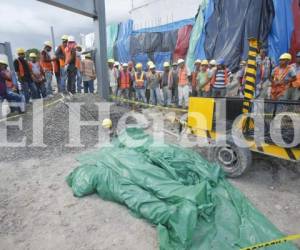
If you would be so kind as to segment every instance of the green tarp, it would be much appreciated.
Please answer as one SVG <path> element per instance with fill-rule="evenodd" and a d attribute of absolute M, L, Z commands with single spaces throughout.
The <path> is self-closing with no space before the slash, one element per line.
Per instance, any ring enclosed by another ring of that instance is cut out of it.
<path fill-rule="evenodd" d="M 106 27 L 107 37 L 107 56 L 109 59 L 113 59 L 114 57 L 114 49 L 115 41 L 117 40 L 118 32 L 118 24 L 111 24 Z"/>
<path fill-rule="evenodd" d="M 157 142 L 154 143 L 152 138 L 146 134 L 140 129 L 132 128 L 125 131 L 109 145 L 96 152 L 84 155 L 78 158 L 81 165 L 77 168 L 66 178 L 76 197 L 82 197 L 96 192 L 103 199 L 117 202 L 126 206 L 136 215 L 149 221 L 157 226 L 160 249 L 167 250 L 195 249 L 200 250 L 227 250 L 238 249 L 258 243 L 276 239 L 283 236 L 265 217 L 254 208 L 246 198 L 225 179 L 219 167 L 209 163 L 196 152 L 173 145 L 169 145 Z M 296 250 L 297 248 L 291 244 L 286 244 L 269 248 L 271 250 Z"/>

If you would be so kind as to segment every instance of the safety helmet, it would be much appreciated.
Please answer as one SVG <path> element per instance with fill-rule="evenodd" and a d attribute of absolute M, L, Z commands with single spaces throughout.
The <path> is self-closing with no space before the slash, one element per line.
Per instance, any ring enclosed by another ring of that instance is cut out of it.
<path fill-rule="evenodd" d="M 68 41 L 69 36 L 67 35 L 63 35 L 61 38 L 62 41 Z"/>
<path fill-rule="evenodd" d="M 115 67 L 120 66 L 120 64 L 117 60 L 114 64 Z"/>
<path fill-rule="evenodd" d="M 170 63 L 169 62 L 165 62 L 163 65 L 164 68 L 166 68 L 170 67 Z"/>
<path fill-rule="evenodd" d="M 52 43 L 50 41 L 46 41 L 45 43 L 44 41 L 44 46 L 47 46 L 52 48 Z"/>
<path fill-rule="evenodd" d="M 216 60 L 212 60 L 208 63 L 211 65 L 215 66 L 217 64 Z"/>
<path fill-rule="evenodd" d="M 91 54 L 89 53 L 85 55 L 85 58 L 92 58 Z"/>
<path fill-rule="evenodd" d="M 25 54 L 25 49 L 23 48 L 18 48 L 17 50 L 17 54 Z"/>
<path fill-rule="evenodd" d="M 186 61 L 182 59 L 179 59 L 177 63 L 180 64 L 184 63 Z"/>
<path fill-rule="evenodd" d="M 112 128 L 112 123 L 111 119 L 104 119 L 102 122 L 102 127 L 108 129 Z"/>
<path fill-rule="evenodd" d="M 114 64 L 115 63 L 114 59 L 108 59 L 108 61 L 107 62 L 111 64 Z"/>
<path fill-rule="evenodd" d="M 150 69 L 156 69 L 156 65 L 155 64 L 151 64 L 153 65 L 150 65 Z"/>
<path fill-rule="evenodd" d="M 288 61 L 292 60 L 292 58 L 291 54 L 287 53 L 285 53 L 280 56 L 280 60 L 288 60 Z"/>
<path fill-rule="evenodd" d="M 0 60 L 0 64 L 8 66 L 8 65 L 7 61 L 3 60 Z"/>
<path fill-rule="evenodd" d="M 200 63 L 203 65 L 208 65 L 209 64 L 207 60 L 204 60 Z"/>
<path fill-rule="evenodd" d="M 153 64 L 155 64 L 151 61 L 148 61 L 147 64 L 148 68 L 149 67 Z"/>
<path fill-rule="evenodd" d="M 197 64 L 201 64 L 203 62 L 199 59 L 198 59 L 194 62 L 195 66 Z"/>
<path fill-rule="evenodd" d="M 225 60 L 224 59 L 220 59 L 218 60 L 217 61 L 217 65 L 224 65 L 225 64 Z"/>
<path fill-rule="evenodd" d="M 36 58 L 37 57 L 36 53 L 30 53 L 29 56 L 31 58 Z"/>
<path fill-rule="evenodd" d="M 243 61 L 240 62 L 240 65 L 244 66 L 245 64 L 246 66 L 247 62 L 243 60 Z"/>
<path fill-rule="evenodd" d="M 75 42 L 75 37 L 73 36 L 69 36 L 68 38 L 68 42 Z"/>
<path fill-rule="evenodd" d="M 177 62 L 173 62 L 172 66 L 178 66 L 178 63 Z"/>
<path fill-rule="evenodd" d="M 143 67 L 142 63 L 137 63 L 136 66 L 137 69 L 142 69 Z"/>
<path fill-rule="evenodd" d="M 123 63 L 122 66 L 123 67 L 127 68 L 128 67 L 128 63 Z"/>

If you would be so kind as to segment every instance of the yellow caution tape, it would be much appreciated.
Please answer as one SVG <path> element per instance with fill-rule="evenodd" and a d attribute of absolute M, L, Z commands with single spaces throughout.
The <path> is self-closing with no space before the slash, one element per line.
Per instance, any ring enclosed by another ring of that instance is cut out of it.
<path fill-rule="evenodd" d="M 248 247 L 240 249 L 241 250 L 254 250 L 267 247 L 275 246 L 275 245 L 287 243 L 289 241 L 293 241 L 299 239 L 300 239 L 300 234 L 296 234 L 298 235 L 291 235 L 286 237 L 271 241 L 263 243 L 261 243 Z"/>

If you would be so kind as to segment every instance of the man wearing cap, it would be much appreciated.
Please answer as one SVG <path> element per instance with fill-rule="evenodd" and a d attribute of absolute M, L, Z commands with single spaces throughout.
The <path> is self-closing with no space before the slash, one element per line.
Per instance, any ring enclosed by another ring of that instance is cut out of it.
<path fill-rule="evenodd" d="M 179 66 L 178 72 L 178 76 L 179 80 L 178 85 L 178 93 L 179 101 L 178 103 L 179 107 L 184 107 L 182 108 L 188 107 L 189 97 L 189 82 L 188 78 L 189 74 L 185 64 L 185 62 L 183 59 L 179 59 L 178 62 L 178 68 Z"/>
<path fill-rule="evenodd" d="M 296 72 L 293 66 L 289 65 L 292 59 L 292 57 L 289 53 L 285 53 L 281 55 L 280 59 L 279 66 L 274 69 L 272 73 L 272 79 L 271 94 L 272 100 L 291 100 L 292 98 L 293 90 L 292 83 L 297 79 L 296 76 Z"/>
<path fill-rule="evenodd" d="M 147 70 L 146 74 L 147 82 L 149 83 L 149 78 L 151 73 L 150 66 L 154 64 L 152 61 L 148 61 L 147 64 Z M 146 95 L 147 103 L 149 104 L 151 101 L 151 96 L 149 84 L 148 83 L 147 86 L 146 91 Z"/>
<path fill-rule="evenodd" d="M 21 48 L 17 50 L 18 59 L 17 57 L 14 62 L 14 67 L 18 77 L 18 80 L 21 84 L 21 93 L 24 95 L 26 103 L 28 104 L 30 100 L 30 98 L 35 99 L 38 97 L 37 94 L 37 89 L 35 85 L 32 80 L 29 65 L 26 59 L 25 58 L 25 50 Z"/>
<path fill-rule="evenodd" d="M 212 92 L 212 96 L 215 97 L 225 97 L 227 92 L 226 88 L 230 81 L 231 73 L 227 67 L 226 68 L 224 59 L 219 59 L 217 62 L 217 68 L 214 74 L 211 79 Z"/>
<path fill-rule="evenodd" d="M 47 91 L 45 85 L 45 73 L 41 64 L 37 59 L 37 55 L 34 53 L 30 53 L 29 57 L 30 57 L 29 67 L 30 67 L 31 76 L 37 88 L 38 96 L 40 98 L 46 98 L 47 94 Z"/>
<path fill-rule="evenodd" d="M 160 91 L 161 77 L 159 73 L 157 72 L 156 71 L 156 67 L 153 63 L 151 66 L 150 64 L 150 70 L 148 80 L 148 84 L 150 91 L 150 95 L 151 103 L 154 105 L 160 105 L 161 103 L 161 95 Z"/>
<path fill-rule="evenodd" d="M 172 72 L 170 68 L 171 66 L 169 62 L 165 62 L 163 66 L 164 66 L 164 71 L 162 74 L 161 80 L 161 84 L 163 92 L 164 107 L 165 106 L 170 106 L 172 101 L 172 96 L 173 80 L 173 76 Z"/>
<path fill-rule="evenodd" d="M 87 54 L 86 53 L 85 58 L 82 62 L 81 66 L 82 70 L 82 77 L 83 81 L 84 93 L 94 93 L 94 81 L 96 78 L 96 74 L 95 65 L 92 59 L 92 58 L 91 54 Z"/>
<path fill-rule="evenodd" d="M 40 60 L 45 76 L 45 81 L 46 79 L 45 85 L 48 98 L 53 96 L 52 82 L 53 74 L 53 66 L 52 62 L 56 59 L 52 59 L 51 56 L 52 45 L 51 42 L 47 41 L 44 44 L 44 48 L 41 52 L 41 56 Z"/>
<path fill-rule="evenodd" d="M 172 88 L 172 99 L 173 103 L 175 103 L 177 107 L 178 105 L 178 84 L 179 80 L 178 73 L 178 66 L 177 62 L 173 62 L 172 67 L 172 77 L 173 81 Z"/>
<path fill-rule="evenodd" d="M 136 71 L 134 75 L 134 81 L 133 85 L 135 89 L 136 96 L 139 102 L 147 103 L 147 100 L 145 94 L 146 89 L 147 85 L 147 81 L 146 74 L 143 70 L 143 65 L 140 63 L 139 62 L 136 66 Z"/>
<path fill-rule="evenodd" d="M 69 36 L 68 39 L 68 43 L 66 48 L 65 51 L 66 58 L 65 63 L 65 69 L 67 73 L 67 91 L 71 93 L 71 94 L 75 94 L 76 92 L 76 78 L 77 74 L 76 61 L 76 44 L 75 39 L 73 36 Z"/>
<path fill-rule="evenodd" d="M 82 61 L 81 56 L 82 58 L 82 49 L 81 45 L 77 44 L 76 47 L 76 67 L 77 71 L 76 78 L 76 85 L 77 89 L 76 91 L 77 93 L 81 93 L 82 89 L 82 70 L 81 65 Z"/>
<path fill-rule="evenodd" d="M 198 86 L 197 81 L 198 73 L 200 72 L 201 66 L 201 60 L 197 59 L 194 64 L 194 71 L 192 73 L 192 95 L 193 97 L 197 97 L 198 95 Z"/>
<path fill-rule="evenodd" d="M 208 62 L 207 60 L 203 60 L 201 65 L 201 69 L 197 76 L 196 80 L 197 86 L 197 91 L 199 96 L 202 97 L 209 97 L 210 91 L 210 82 L 208 74 Z"/>
<path fill-rule="evenodd" d="M 116 67 L 114 66 L 115 62 L 114 59 L 108 59 L 108 63 L 107 61 L 108 67 L 108 72 L 110 88 L 110 95 L 117 95 L 116 90 L 117 92 L 117 88 L 118 82 L 117 84 L 118 75 L 118 71 Z"/>
<path fill-rule="evenodd" d="M 61 92 L 65 92 L 66 90 L 66 82 L 67 74 L 65 70 L 65 61 L 66 57 L 65 50 L 67 46 L 68 41 L 68 37 L 69 36 L 65 35 L 60 39 L 62 39 L 62 43 L 57 49 L 55 53 L 56 58 L 58 59 L 60 71 L 60 82 L 58 82 L 58 91 Z"/>
<path fill-rule="evenodd" d="M 300 100 L 300 53 L 299 51 L 296 55 L 296 64 L 294 65 L 296 73 L 296 80 L 292 83 L 293 91 L 294 89 L 293 93 L 292 100 Z"/>
<path fill-rule="evenodd" d="M 18 111 L 22 113 L 23 112 L 25 111 L 25 106 L 23 102 L 22 96 L 14 92 L 12 88 L 8 88 L 7 86 L 7 82 L 12 82 L 11 75 L 8 69 L 7 70 L 8 65 L 6 61 L 0 60 L 0 104 L 5 98 L 10 104 L 10 102 L 14 102 L 18 104 L 18 108 L 17 106 Z M 14 109 L 17 107 L 10 105 L 11 110 L 14 111 Z"/>
<path fill-rule="evenodd" d="M 128 65 L 129 64 L 125 63 L 122 66 L 122 70 L 121 68 L 119 76 L 118 81 L 118 97 L 121 97 L 125 99 L 129 99 L 129 91 L 130 87 L 132 84 L 132 78 L 130 73 L 128 70 Z"/>

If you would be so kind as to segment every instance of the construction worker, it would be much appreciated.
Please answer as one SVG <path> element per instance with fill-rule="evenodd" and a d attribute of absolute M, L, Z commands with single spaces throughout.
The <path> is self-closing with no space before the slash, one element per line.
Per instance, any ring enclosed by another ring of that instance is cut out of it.
<path fill-rule="evenodd" d="M 119 77 L 118 80 L 118 95 L 116 95 L 120 98 L 121 97 L 127 99 L 129 99 L 129 93 L 130 87 L 132 84 L 132 78 L 130 73 L 128 70 L 128 65 L 129 64 L 126 63 L 122 64 L 122 68 L 120 71 Z"/>
<path fill-rule="evenodd" d="M 179 80 L 178 73 L 178 66 L 177 62 L 174 62 L 172 65 L 172 77 L 173 81 L 172 88 L 172 99 L 173 103 L 175 103 L 177 107 L 178 105 L 178 84 Z"/>
<path fill-rule="evenodd" d="M 82 54 L 82 47 L 80 45 L 76 45 L 76 67 L 77 71 L 76 80 L 77 93 L 81 93 L 82 89 L 82 75 L 81 62 L 82 58 L 81 60 Z"/>
<path fill-rule="evenodd" d="M 65 63 L 65 70 L 67 73 L 67 91 L 72 94 L 75 94 L 76 92 L 76 78 L 77 74 L 76 61 L 77 56 L 76 49 L 76 44 L 75 39 L 73 36 L 69 36 L 68 39 L 68 43 L 66 48 L 65 51 L 66 58 Z"/>
<path fill-rule="evenodd" d="M 178 68 L 179 66 L 178 72 L 178 76 L 179 80 L 178 84 L 178 88 L 179 104 L 178 102 L 179 107 L 185 108 L 188 107 L 189 97 L 189 82 L 188 78 L 189 74 L 185 64 L 185 62 L 183 59 L 179 59 L 178 62 Z"/>
<path fill-rule="evenodd" d="M 18 81 L 20 82 L 21 88 L 20 92 L 24 95 L 26 103 L 28 104 L 30 100 L 30 98 L 35 99 L 38 97 L 37 94 L 37 89 L 35 85 L 32 80 L 29 66 L 27 61 L 25 58 L 25 50 L 22 48 L 18 48 L 17 51 L 18 58 L 14 60 L 14 66 L 16 74 L 17 72 Z"/>
<path fill-rule="evenodd" d="M 216 64 L 217 64 L 216 60 L 212 60 L 209 62 L 208 69 L 209 76 L 210 80 L 215 74 L 216 69 L 217 70 Z"/>
<path fill-rule="evenodd" d="M 37 59 L 37 55 L 34 53 L 30 53 L 29 58 L 30 58 L 29 65 L 32 79 L 35 84 L 37 88 L 38 97 L 41 98 L 46 98 L 47 96 L 47 90 L 45 85 L 46 79 L 44 70 L 41 64 Z"/>
<path fill-rule="evenodd" d="M 91 54 L 87 54 L 81 64 L 82 76 L 83 81 L 84 93 L 94 93 L 94 81 L 96 78 L 96 74 L 95 65 L 92 59 L 92 58 Z"/>
<path fill-rule="evenodd" d="M 53 77 L 53 65 L 52 63 L 55 59 L 52 58 L 50 52 L 51 54 L 52 47 L 52 43 L 48 41 L 47 40 L 44 44 L 44 48 L 41 52 L 41 57 L 40 59 L 41 65 L 45 75 L 45 81 L 46 79 L 45 85 L 48 97 L 53 97 L 52 81 Z"/>
<path fill-rule="evenodd" d="M 67 73 L 65 67 L 65 61 L 66 57 L 65 50 L 67 46 L 68 42 L 68 37 L 67 35 L 63 35 L 61 39 L 62 39 L 62 43 L 57 49 L 55 53 L 57 59 L 58 59 L 60 71 L 60 82 L 58 82 L 58 91 L 61 92 L 65 92 L 66 90 L 66 85 Z"/>
<path fill-rule="evenodd" d="M 245 78 L 247 63 L 246 61 L 241 61 L 240 63 L 240 67 L 238 72 L 237 73 L 237 80 L 239 85 L 238 96 L 243 97 L 244 97 L 244 90 L 245 82 Z"/>
<path fill-rule="evenodd" d="M 293 91 L 292 100 L 300 100 L 300 53 L 299 51 L 296 55 L 296 64 L 294 65 L 296 73 L 296 82 L 295 80 L 292 84 L 292 87 Z"/>
<path fill-rule="evenodd" d="M 134 79 L 135 73 L 134 63 L 131 61 L 129 61 L 128 64 L 128 70 L 131 75 L 131 78 Z M 129 99 L 134 100 L 135 100 L 136 96 L 135 89 L 133 85 L 131 87 L 130 85 Z"/>
<path fill-rule="evenodd" d="M 161 84 L 163 92 L 164 107 L 165 106 L 171 106 L 172 98 L 173 79 L 173 75 L 171 70 L 171 66 L 169 62 L 165 62 L 163 65 L 164 69 L 164 71 L 162 74 L 161 80 Z"/>
<path fill-rule="evenodd" d="M 285 53 L 280 56 L 280 59 L 279 66 L 274 69 L 272 73 L 272 79 L 271 96 L 273 100 L 291 100 L 292 98 L 294 87 L 293 89 L 292 84 L 296 79 L 296 72 L 293 66 L 288 64 L 291 62 L 292 58 L 291 54 L 287 53 Z"/>
<path fill-rule="evenodd" d="M 24 101 L 21 95 L 17 94 L 14 90 L 12 85 L 11 88 L 8 88 L 7 85 L 8 82 L 12 83 L 11 75 L 9 70 L 8 69 L 8 64 L 5 60 L 0 60 L 0 105 L 5 98 L 10 104 L 10 108 L 12 112 L 15 110 L 20 112 L 21 113 L 25 112 L 25 108 Z M 11 102 L 15 102 L 13 106 Z"/>
<path fill-rule="evenodd" d="M 146 93 L 147 81 L 146 74 L 143 70 L 143 65 L 140 63 L 139 62 L 136 66 L 136 71 L 134 75 L 134 85 L 136 96 L 139 102 L 147 103 L 147 100 L 145 95 Z"/>
<path fill-rule="evenodd" d="M 207 60 L 203 60 L 201 64 L 201 67 L 196 79 L 197 84 L 197 88 L 198 96 L 203 97 L 209 97 L 210 95 L 210 83 L 208 69 L 208 62 Z"/>
<path fill-rule="evenodd" d="M 161 95 L 160 90 L 161 78 L 160 74 L 156 71 L 156 66 L 153 64 L 149 66 L 150 71 L 148 81 L 148 83 L 150 91 L 150 99 L 152 104 L 155 105 L 160 105 L 161 103 Z"/>
<path fill-rule="evenodd" d="M 115 63 L 114 59 L 109 59 L 107 63 L 108 65 L 108 72 L 110 87 L 110 94 L 115 96 L 117 95 L 116 90 L 117 92 L 117 88 L 118 82 L 117 84 L 118 75 L 118 71 L 116 67 L 114 67 Z"/>
<path fill-rule="evenodd" d="M 199 71 L 200 73 L 201 67 L 201 60 L 197 59 L 194 63 L 194 71 L 192 73 L 192 96 L 194 97 L 198 96 L 198 89 L 197 78 Z"/>
<path fill-rule="evenodd" d="M 150 70 L 150 66 L 154 64 L 152 61 L 148 61 L 147 64 L 147 73 L 146 71 L 147 82 L 149 83 L 149 77 L 151 72 Z M 148 83 L 147 85 L 146 91 L 146 95 L 147 103 L 149 104 L 151 100 L 150 97 L 151 97 L 150 93 L 150 89 L 149 85 Z"/>
<path fill-rule="evenodd" d="M 217 68 L 214 74 L 211 79 L 212 95 L 214 97 L 225 97 L 227 92 L 226 86 L 230 83 L 231 73 L 229 70 L 225 65 L 225 63 L 224 59 L 219 59 L 217 62 Z"/>

